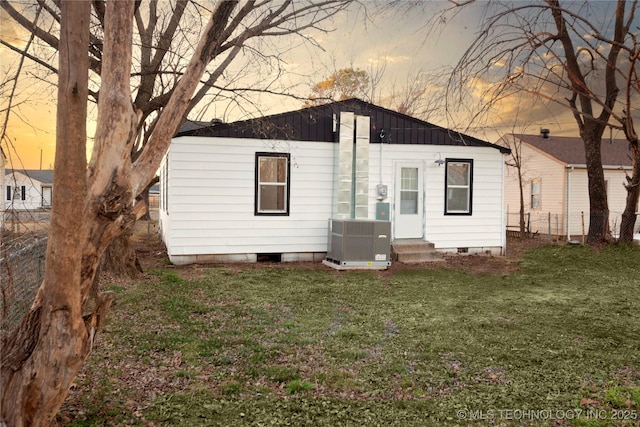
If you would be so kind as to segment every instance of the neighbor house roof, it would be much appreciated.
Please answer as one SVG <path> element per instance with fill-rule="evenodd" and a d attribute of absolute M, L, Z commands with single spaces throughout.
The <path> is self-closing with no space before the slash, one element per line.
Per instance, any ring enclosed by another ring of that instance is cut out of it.
<path fill-rule="evenodd" d="M 6 176 L 15 172 L 20 173 L 29 177 L 30 178 L 43 184 L 53 184 L 53 178 L 54 170 L 37 170 L 15 169 L 6 169 L 5 174 Z"/>
<path fill-rule="evenodd" d="M 226 124 L 218 121 L 204 124 L 200 122 L 186 122 L 176 136 L 191 136 L 289 140 L 337 142 L 336 122 L 339 118 L 339 113 L 343 111 L 370 117 L 370 143 L 439 145 L 468 146 L 478 146 L 495 148 L 504 153 L 510 152 L 507 148 L 444 128 L 358 99 L 350 99 L 268 116 Z M 384 139 L 380 137 L 384 129 Z"/>
<path fill-rule="evenodd" d="M 584 147 L 584 143 L 581 137 L 571 137 L 551 136 L 544 138 L 540 135 L 512 134 L 515 137 L 522 141 L 555 158 L 559 161 L 568 165 L 586 165 L 586 159 Z M 601 147 L 602 166 L 632 166 L 631 154 L 628 141 L 625 139 L 603 139 Z"/>

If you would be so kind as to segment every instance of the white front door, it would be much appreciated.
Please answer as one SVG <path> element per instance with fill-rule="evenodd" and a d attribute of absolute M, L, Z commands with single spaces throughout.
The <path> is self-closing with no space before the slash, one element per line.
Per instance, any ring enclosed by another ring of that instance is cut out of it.
<path fill-rule="evenodd" d="M 421 162 L 404 162 L 396 164 L 395 172 L 394 217 L 394 239 L 411 238 L 423 238 L 423 214 L 424 210 L 423 201 L 423 166 Z"/>
<path fill-rule="evenodd" d="M 42 207 L 49 207 L 51 206 L 52 194 L 52 188 L 50 187 L 42 187 Z"/>

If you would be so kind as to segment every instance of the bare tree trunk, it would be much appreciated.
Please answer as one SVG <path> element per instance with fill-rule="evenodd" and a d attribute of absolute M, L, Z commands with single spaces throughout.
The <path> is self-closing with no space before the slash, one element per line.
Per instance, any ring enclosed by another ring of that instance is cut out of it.
<path fill-rule="evenodd" d="M 70 385 L 91 349 L 91 338 L 82 317 L 80 283 L 82 272 L 82 251 L 85 219 L 83 209 L 86 192 L 86 114 L 88 90 L 88 58 L 90 2 L 61 2 L 62 13 L 57 125 L 56 173 L 53 197 L 50 236 L 47 249 L 45 277 L 32 308 L 2 350 L 1 385 L 3 393 L 0 412 L 3 422 L 12 427 L 31 426 L 49 426 L 67 395 Z"/>
<path fill-rule="evenodd" d="M 133 278 L 137 277 L 139 273 L 143 272 L 141 265 L 133 245 L 133 232 L 127 231 L 115 239 L 107 248 L 103 256 L 100 268 L 101 271 L 113 274 L 117 277 L 125 277 Z"/>
<path fill-rule="evenodd" d="M 518 179 L 519 183 L 520 203 L 519 218 L 519 222 L 520 238 L 526 238 L 525 219 L 525 212 L 524 195 L 523 180 L 521 167 L 517 167 Z"/>
<path fill-rule="evenodd" d="M 592 244 L 596 244 L 605 242 L 607 237 L 609 213 L 606 188 L 601 158 L 601 139 L 603 131 L 596 129 L 591 129 L 593 125 L 589 127 L 585 126 L 585 130 L 582 134 L 585 148 L 590 206 L 589 223 L 589 228 L 587 238 L 587 243 Z"/>
<path fill-rule="evenodd" d="M 106 272 L 119 277 L 128 277 L 133 278 L 143 271 L 133 244 L 133 230 L 128 230 L 115 239 L 107 248 L 103 256 L 100 268 L 102 272 Z M 144 206 L 144 211 L 137 220 L 151 220 L 150 211 L 149 191 L 152 186 L 160 181 L 156 176 L 140 195 L 137 199 L 136 207 L 140 206 Z"/>
<path fill-rule="evenodd" d="M 629 243 L 633 242 L 637 208 L 640 195 L 640 150 L 638 146 L 637 136 L 634 141 L 630 141 L 630 145 L 633 155 L 633 165 L 632 176 L 627 178 L 626 188 L 627 192 L 625 207 L 622 215 L 622 219 L 620 229 L 619 241 L 625 243 Z"/>
<path fill-rule="evenodd" d="M 626 176 L 627 182 L 625 186 L 627 193 L 625 208 L 622 217 L 619 241 L 627 243 L 631 243 L 634 237 L 634 233 L 638 203 L 640 196 L 640 148 L 637 134 L 635 129 L 633 116 L 629 113 L 632 111 L 632 93 L 640 94 L 640 82 L 636 69 L 636 65 L 640 56 L 640 49 L 636 38 L 633 38 L 634 42 L 632 53 L 629 58 L 630 65 L 627 73 L 626 88 L 626 107 L 623 111 L 624 117 L 620 120 L 632 153 L 632 160 L 633 168 L 631 177 Z"/>
<path fill-rule="evenodd" d="M 149 194 L 150 188 L 148 185 L 148 187 L 144 189 L 138 198 L 138 200 L 144 203 L 145 207 L 145 212 L 140 219 L 141 220 L 151 220 L 150 211 L 150 199 Z"/>

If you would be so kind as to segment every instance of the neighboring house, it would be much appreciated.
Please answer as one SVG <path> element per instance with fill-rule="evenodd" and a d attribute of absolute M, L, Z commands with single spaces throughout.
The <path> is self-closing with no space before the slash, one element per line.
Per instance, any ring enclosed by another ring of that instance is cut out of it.
<path fill-rule="evenodd" d="M 7 169 L 4 176 L 4 182 L 3 186 L 5 190 L 4 198 L 5 202 L 5 208 L 8 210 L 34 210 L 50 208 L 52 199 L 53 175 L 53 170 L 21 170 Z"/>
<path fill-rule="evenodd" d="M 513 147 L 514 142 L 521 145 L 521 151 L 523 175 L 524 206 L 531 232 L 576 239 L 589 231 L 589 206 L 588 183 L 584 145 L 581 137 L 563 137 L 544 135 L 509 134 L 502 137 L 498 144 Z M 632 165 L 628 141 L 619 139 L 610 140 L 604 139 L 601 146 L 602 160 L 606 184 L 610 215 L 609 226 L 613 236 L 618 233 L 627 193 L 624 186 L 626 174 L 631 172 Z M 519 185 L 516 169 L 508 166 L 505 177 L 505 197 L 509 229 L 513 230 L 518 229 L 518 215 L 520 207 Z"/>
<path fill-rule="evenodd" d="M 412 239 L 432 242 L 439 251 L 472 253 L 485 252 L 501 254 L 506 246 L 503 189 L 503 173 L 505 148 L 448 130 L 414 118 L 358 100 L 353 99 L 226 125 L 218 122 L 177 133 L 161 166 L 160 221 L 161 232 L 171 261 L 176 264 L 217 261 L 255 261 L 263 255 L 275 255 L 280 261 L 321 260 L 327 252 L 329 219 L 391 220 L 391 240 Z"/>

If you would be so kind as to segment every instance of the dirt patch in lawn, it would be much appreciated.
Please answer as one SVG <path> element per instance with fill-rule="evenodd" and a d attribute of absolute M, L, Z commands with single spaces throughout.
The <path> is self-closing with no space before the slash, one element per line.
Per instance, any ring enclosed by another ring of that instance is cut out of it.
<path fill-rule="evenodd" d="M 547 244 L 560 244 L 556 241 L 551 242 L 547 239 L 537 238 L 522 239 L 509 237 L 507 241 L 506 255 L 496 256 L 485 254 L 451 254 L 443 255 L 441 260 L 437 261 L 412 264 L 406 264 L 399 262 L 394 262 L 389 269 L 381 272 L 385 275 L 392 275 L 396 272 L 405 270 L 428 269 L 459 269 L 473 274 L 492 273 L 501 274 L 514 272 L 518 270 L 518 262 L 522 253 L 531 248 Z M 168 260 L 165 247 L 155 229 L 142 225 L 136 234 L 134 245 L 142 266 L 144 270 L 160 268 L 176 268 L 185 279 L 195 278 L 201 275 L 210 265 L 193 264 L 188 266 L 171 266 Z M 232 271 L 240 271 L 253 268 L 291 268 L 296 267 L 310 269 L 330 269 L 320 262 L 306 262 L 284 263 L 261 262 L 259 263 L 229 263 L 223 265 Z"/>

